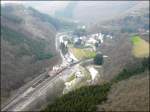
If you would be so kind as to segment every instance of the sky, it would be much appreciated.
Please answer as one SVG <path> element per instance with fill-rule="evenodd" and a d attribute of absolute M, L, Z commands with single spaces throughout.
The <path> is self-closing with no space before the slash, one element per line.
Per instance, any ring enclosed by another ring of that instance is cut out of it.
<path fill-rule="evenodd" d="M 24 4 L 26 6 L 31 6 L 36 9 L 40 11 L 41 12 L 46 13 L 50 15 L 53 15 L 56 10 L 60 10 L 62 8 L 66 7 L 68 3 L 72 2 L 74 1 L 1 1 L 1 4 L 11 3 L 14 4 L 14 3 L 17 4 Z M 113 5 L 115 4 L 116 7 L 116 5 L 118 6 L 123 3 L 129 2 L 129 1 L 78 1 L 79 5 L 79 8 L 80 6 L 83 10 L 85 8 L 86 10 L 86 8 L 90 9 L 88 8 L 92 9 L 92 8 L 97 6 L 98 4 L 101 8 L 102 10 L 102 6 L 105 10 L 107 6 L 108 8 Z M 129 3 L 133 2 L 135 1 L 130 1 L 131 2 Z M 104 11 L 100 12 L 103 13 L 103 12 Z"/>
<path fill-rule="evenodd" d="M 61 8 L 63 8 L 70 2 L 74 2 L 72 1 L 1 1 L 1 4 L 11 3 L 14 4 L 23 4 L 27 6 L 31 6 L 40 11 L 45 13 L 52 14 L 53 14 L 55 10 L 57 10 Z M 110 0 L 109 2 L 103 1 L 98 2 L 94 1 L 95 2 L 91 1 L 80 1 L 80 5 L 82 5 L 82 7 L 92 7 L 100 3 L 101 4 L 105 5 L 108 4 L 106 5 L 112 4 Z"/>
<path fill-rule="evenodd" d="M 40 11 L 46 13 L 50 14 L 54 14 L 54 11 L 60 9 L 60 8 L 64 8 L 69 2 L 70 1 L 1 1 L 1 4 L 5 4 L 9 3 L 14 4 L 23 4 L 27 6 L 31 6 Z"/>

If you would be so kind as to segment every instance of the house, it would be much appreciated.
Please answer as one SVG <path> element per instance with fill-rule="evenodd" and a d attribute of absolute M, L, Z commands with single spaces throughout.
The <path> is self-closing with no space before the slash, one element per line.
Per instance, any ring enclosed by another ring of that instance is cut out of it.
<path fill-rule="evenodd" d="M 68 42 L 69 41 L 64 41 L 65 48 L 66 46 L 67 48 Z"/>
<path fill-rule="evenodd" d="M 87 41 L 88 44 L 94 44 L 98 41 L 97 40 L 91 37 L 91 39 L 90 37 Z"/>
<path fill-rule="evenodd" d="M 60 38 L 60 43 L 61 43 L 65 42 L 63 40 L 63 36 L 60 36 L 59 40 Z"/>
<path fill-rule="evenodd" d="M 79 71 L 75 73 L 76 78 L 80 78 L 83 77 L 82 73 L 83 72 Z"/>
<path fill-rule="evenodd" d="M 110 35 L 107 35 L 105 36 L 109 38 L 112 39 L 112 36 Z"/>
<path fill-rule="evenodd" d="M 100 33 L 99 32 L 98 40 L 100 40 L 102 44 L 104 42 L 103 37 L 104 39 L 104 34 Z"/>
<path fill-rule="evenodd" d="M 60 69 L 59 65 L 55 65 L 57 66 L 53 66 L 53 71 L 58 71 Z"/>
<path fill-rule="evenodd" d="M 84 41 L 88 38 L 85 36 L 81 36 L 80 39 Z"/>
<path fill-rule="evenodd" d="M 78 41 L 80 38 L 81 37 L 75 36 L 73 38 L 74 43 Z"/>
<path fill-rule="evenodd" d="M 99 36 L 99 34 L 97 32 L 96 34 L 92 34 L 91 37 L 95 38 Z"/>

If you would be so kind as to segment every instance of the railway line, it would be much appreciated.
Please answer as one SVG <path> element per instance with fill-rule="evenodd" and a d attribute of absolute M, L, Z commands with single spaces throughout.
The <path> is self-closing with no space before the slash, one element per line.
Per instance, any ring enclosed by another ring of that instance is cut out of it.
<path fill-rule="evenodd" d="M 63 74 L 61 73 L 68 70 L 72 67 L 80 62 L 80 61 L 77 62 L 72 62 L 67 65 L 64 66 L 59 68 L 57 71 L 53 70 L 49 72 L 47 71 L 43 73 L 36 78 L 34 79 L 23 87 L 20 88 L 16 94 L 17 95 L 15 95 L 4 105 L 3 106 L 1 110 L 4 111 L 11 111 L 18 108 L 18 110 L 22 110 L 20 109 L 24 107 L 18 107 L 22 102 L 22 106 L 23 104 L 25 108 L 26 107 L 25 104 L 26 106 L 25 102 L 27 103 L 31 102 L 31 98 L 32 100 L 37 99 L 39 98 L 37 97 L 40 97 L 35 95 L 40 91 L 37 90 L 46 90 L 45 86 L 46 87 L 48 88 L 51 85 L 47 85 L 53 82 L 50 82 Z M 60 34 L 56 36 L 56 42 L 57 40 L 56 45 L 57 43 L 56 47 L 58 48 L 59 44 L 59 35 L 60 36 L 62 35 Z M 59 48 L 58 50 L 60 53 L 62 59 L 63 57 L 63 61 L 62 65 L 64 62 L 65 61 L 61 52 Z M 29 99 L 30 97 L 30 101 Z"/>
<path fill-rule="evenodd" d="M 41 96 L 38 96 L 39 92 L 41 93 L 39 94 L 44 94 L 47 90 L 50 85 L 51 87 L 51 84 L 49 84 L 54 82 L 52 81 L 56 81 L 54 80 L 58 79 L 58 77 L 62 75 L 62 71 L 63 72 L 69 71 L 69 69 L 72 69 L 68 66 L 62 69 L 58 72 L 54 73 L 56 74 L 52 76 L 49 76 L 48 74 L 37 82 L 36 82 L 30 87 L 21 93 L 16 97 L 1 110 L 4 111 L 15 111 L 13 110 L 17 111 L 17 109 L 20 110 L 25 108 L 28 102 L 30 104 L 31 102 L 35 100 L 39 97 Z M 76 62 L 76 63 L 71 64 L 72 67 L 79 63 L 80 62 Z M 21 106 L 21 104 L 23 105 L 25 106 Z"/>

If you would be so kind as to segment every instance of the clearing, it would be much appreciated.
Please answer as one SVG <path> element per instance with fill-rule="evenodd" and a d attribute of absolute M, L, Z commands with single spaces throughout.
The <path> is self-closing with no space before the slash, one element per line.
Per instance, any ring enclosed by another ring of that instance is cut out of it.
<path fill-rule="evenodd" d="M 134 56 L 138 58 L 148 57 L 149 55 L 149 43 L 147 42 L 139 36 L 133 36 L 131 40 L 133 44 L 133 48 L 132 51 Z"/>
<path fill-rule="evenodd" d="M 94 51 L 87 50 L 78 48 L 71 48 L 71 51 L 77 59 L 81 60 L 82 59 L 92 58 L 96 56 L 96 52 Z"/>

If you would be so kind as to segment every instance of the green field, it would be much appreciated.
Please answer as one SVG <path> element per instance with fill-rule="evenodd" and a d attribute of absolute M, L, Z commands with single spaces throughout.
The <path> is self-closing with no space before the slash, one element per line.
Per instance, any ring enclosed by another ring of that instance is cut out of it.
<path fill-rule="evenodd" d="M 141 40 L 140 36 L 133 36 L 132 39 L 131 39 L 133 44 L 135 45 L 141 42 L 142 38 Z"/>
<path fill-rule="evenodd" d="M 71 48 L 71 50 L 75 57 L 80 60 L 82 59 L 93 58 L 96 56 L 96 52 L 83 49 L 77 48 Z"/>
<path fill-rule="evenodd" d="M 144 40 L 139 36 L 133 36 L 131 39 L 133 46 L 132 51 L 134 56 L 138 58 L 148 57 L 149 55 L 149 43 Z"/>

